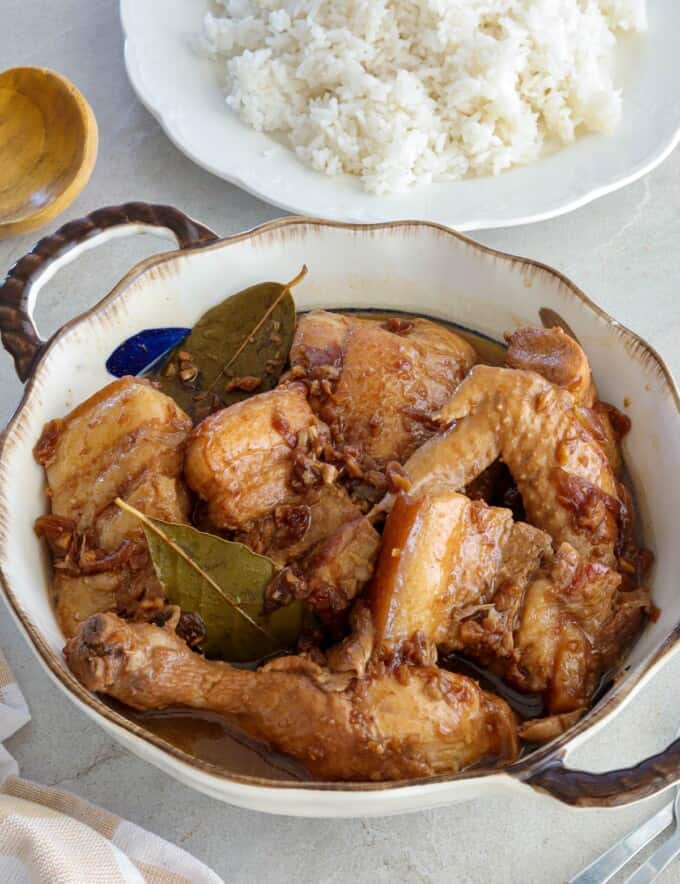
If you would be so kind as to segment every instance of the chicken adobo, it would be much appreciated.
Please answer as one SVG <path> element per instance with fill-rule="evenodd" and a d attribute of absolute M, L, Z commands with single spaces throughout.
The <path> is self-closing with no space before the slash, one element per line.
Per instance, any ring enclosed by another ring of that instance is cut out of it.
<path fill-rule="evenodd" d="M 628 428 L 627 418 L 599 401 L 585 352 L 561 329 L 522 328 L 508 333 L 504 365 L 485 364 L 470 341 L 443 325 L 421 318 L 377 317 L 315 311 L 298 316 L 286 370 L 261 393 L 258 375 L 238 376 L 241 347 L 216 375 L 236 401 L 224 407 L 214 382 L 204 390 L 199 369 L 187 373 L 187 393 L 211 403 L 208 417 L 189 417 L 152 376 L 115 380 L 65 417 L 47 424 L 34 452 L 45 469 L 51 512 L 36 521 L 53 554 L 55 611 L 66 639 L 67 666 L 85 686 L 140 711 L 182 707 L 228 714 L 248 735 L 301 762 L 312 776 L 326 780 L 392 780 L 454 772 L 479 763 L 511 763 L 524 744 L 550 740 L 586 712 L 600 684 L 635 640 L 651 607 L 646 581 L 652 555 L 637 544 L 631 493 L 626 488 L 619 441 Z M 510 689 L 505 696 L 455 669 L 455 660 L 469 661 Z M 507 701 L 516 692 L 540 698 L 543 714 L 525 721 Z M 249 669 L 229 654 L 233 633 L 248 628 Z M 235 570 L 226 588 L 222 556 L 227 549 Z M 270 320 L 273 346 L 282 338 L 270 310 L 257 327 Z M 292 610 L 301 612 L 282 632 L 277 624 Z M 258 634 L 274 642 L 257 659 Z"/>

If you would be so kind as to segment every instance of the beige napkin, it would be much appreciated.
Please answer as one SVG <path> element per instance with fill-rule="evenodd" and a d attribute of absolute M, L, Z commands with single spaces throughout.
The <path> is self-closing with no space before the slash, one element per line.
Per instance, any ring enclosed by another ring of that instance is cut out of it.
<path fill-rule="evenodd" d="M 17 763 L 0 744 L 0 881 L 6 884 L 143 884 L 224 884 L 222 879 L 184 850 L 137 826 L 64 791 L 38 785 L 19 778 Z M 29 720 L 30 716 L 26 702 L 4 658 L 0 652 L 0 743 L 13 734 Z"/>

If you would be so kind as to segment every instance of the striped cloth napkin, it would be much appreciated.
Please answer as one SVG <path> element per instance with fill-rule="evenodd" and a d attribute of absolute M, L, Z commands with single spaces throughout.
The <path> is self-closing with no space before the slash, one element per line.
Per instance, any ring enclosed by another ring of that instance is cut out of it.
<path fill-rule="evenodd" d="M 4 747 L 0 745 L 0 882 L 6 884 L 146 884 L 224 884 L 223 879 L 182 849 L 139 827 L 62 790 L 41 786 L 19 778 L 17 763 Z M 28 706 L 4 658 L 0 651 L 0 744 L 26 723 L 30 717 Z"/>

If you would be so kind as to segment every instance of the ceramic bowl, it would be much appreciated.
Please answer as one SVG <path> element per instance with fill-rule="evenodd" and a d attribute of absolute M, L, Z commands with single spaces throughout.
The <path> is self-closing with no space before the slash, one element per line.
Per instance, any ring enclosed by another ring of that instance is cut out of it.
<path fill-rule="evenodd" d="M 492 251 L 448 229 L 413 221 L 370 226 L 347 225 L 300 218 L 282 219 L 224 240 L 172 208 L 130 204 L 101 210 L 43 240 L 11 270 L 0 292 L 0 325 L 3 343 L 14 357 L 19 377 L 27 382 L 23 400 L 3 435 L 0 450 L 0 569 L 5 597 L 19 627 L 59 689 L 116 740 L 184 783 L 217 798 L 260 811 L 320 817 L 382 815 L 427 808 L 504 791 L 533 789 L 576 807 L 609 806 L 630 803 L 669 787 L 680 778 L 680 741 L 634 768 L 601 774 L 584 773 L 568 768 L 568 754 L 601 728 L 635 696 L 652 674 L 680 646 L 680 601 L 678 597 L 680 493 L 671 487 L 680 473 L 680 396 L 667 367 L 649 346 L 598 308 L 570 280 L 542 264 Z M 59 416 L 111 380 L 106 368 L 107 357 L 127 338 L 150 327 L 190 327 L 204 311 L 231 293 L 263 280 L 291 278 L 304 262 L 310 272 L 295 294 L 298 308 L 374 308 L 412 311 L 453 322 L 499 341 L 504 329 L 542 321 L 570 328 L 588 353 L 602 397 L 628 410 L 633 426 L 625 441 L 625 453 L 638 499 L 644 537 L 656 554 L 652 593 L 661 615 L 649 623 L 608 691 L 582 720 L 558 739 L 501 770 L 484 768 L 409 782 L 339 784 L 270 779 L 202 762 L 149 732 L 83 688 L 67 670 L 62 657 L 63 639 L 49 598 L 50 564 L 32 523 L 45 510 L 44 476 L 30 452 L 45 422 Z M 149 225 L 175 235 L 181 248 L 137 264 L 99 304 L 61 329 L 47 343 L 38 338 L 31 312 L 41 283 L 61 265 L 100 240 L 120 234 L 122 226 L 134 233 Z"/>

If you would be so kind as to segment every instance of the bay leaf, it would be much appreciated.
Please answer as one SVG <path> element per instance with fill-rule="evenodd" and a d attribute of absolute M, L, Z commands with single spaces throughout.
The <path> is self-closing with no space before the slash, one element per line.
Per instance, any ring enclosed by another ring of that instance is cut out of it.
<path fill-rule="evenodd" d="M 170 602 L 180 606 L 182 611 L 200 614 L 206 628 L 206 638 L 200 646 L 207 656 L 234 662 L 250 662 L 280 651 L 292 650 L 302 627 L 303 609 L 299 601 L 268 615 L 262 615 L 264 591 L 278 569 L 269 558 L 254 553 L 244 545 L 199 530 L 189 525 L 170 523 L 146 515 L 118 498 L 116 504 L 139 519 L 142 523 L 157 576 Z"/>
<path fill-rule="evenodd" d="M 265 282 L 236 293 L 205 313 L 195 325 L 186 339 L 174 349 L 154 375 L 162 390 L 173 398 L 188 414 L 199 420 L 217 408 L 228 406 L 253 394 L 268 391 L 275 387 L 286 364 L 295 331 L 296 312 L 291 290 L 307 273 L 304 266 L 296 278 L 287 283 Z"/>

